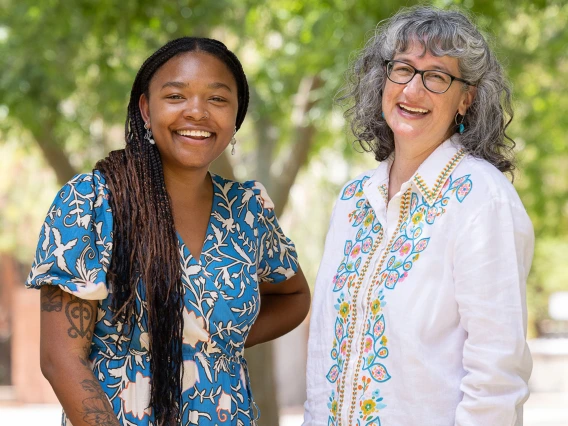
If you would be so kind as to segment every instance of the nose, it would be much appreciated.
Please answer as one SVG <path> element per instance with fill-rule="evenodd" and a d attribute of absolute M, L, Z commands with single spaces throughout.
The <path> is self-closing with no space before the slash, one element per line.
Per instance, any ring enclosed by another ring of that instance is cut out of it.
<path fill-rule="evenodd" d="M 207 104 L 199 99 L 194 98 L 190 99 L 186 102 L 186 106 L 184 110 L 184 118 L 192 120 L 197 121 L 203 120 L 209 118 L 209 113 L 207 109 Z"/>
<path fill-rule="evenodd" d="M 426 89 L 423 84 L 422 77 L 420 74 L 416 73 L 412 79 L 412 80 L 407 83 L 404 90 L 406 93 L 413 94 L 419 94 L 423 93 Z"/>

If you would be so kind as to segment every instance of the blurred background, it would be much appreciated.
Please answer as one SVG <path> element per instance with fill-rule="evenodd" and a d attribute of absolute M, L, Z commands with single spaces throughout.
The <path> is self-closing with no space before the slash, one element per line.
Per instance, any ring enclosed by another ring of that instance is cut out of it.
<path fill-rule="evenodd" d="M 371 0 L 226 0 L 204 1 L 173 0 L 167 2 L 124 0 L 0 0 L 0 425 L 58 425 L 60 407 L 39 369 L 39 292 L 22 288 L 29 270 L 42 221 L 59 187 L 76 173 L 90 170 L 98 159 L 124 144 L 124 122 L 131 84 L 140 65 L 149 54 L 170 39 L 187 35 L 209 36 L 221 40 L 240 57 L 249 80 L 252 101 L 243 128 L 239 132 L 236 156 L 224 155 L 212 167 L 216 173 L 239 180 L 256 179 L 264 183 L 272 197 L 285 232 L 296 242 L 304 271 L 313 286 L 334 201 L 344 181 L 376 165 L 372 157 L 353 146 L 353 138 L 334 99 L 341 85 L 347 65 L 380 20 L 415 1 Z M 534 358 L 534 369 L 530 384 L 532 393 L 525 410 L 525 426 L 568 425 L 568 332 L 568 93 L 568 6 L 566 0 L 439 0 L 428 3 L 443 7 L 457 6 L 470 11 L 488 34 L 513 83 L 516 114 L 509 133 L 517 143 L 519 163 L 514 183 L 533 221 L 537 238 L 535 256 L 528 286 L 529 342 Z M 299 329 L 273 343 L 247 351 L 255 397 L 262 409 L 262 426 L 299 426 L 305 394 L 305 368 L 308 319 Z"/>

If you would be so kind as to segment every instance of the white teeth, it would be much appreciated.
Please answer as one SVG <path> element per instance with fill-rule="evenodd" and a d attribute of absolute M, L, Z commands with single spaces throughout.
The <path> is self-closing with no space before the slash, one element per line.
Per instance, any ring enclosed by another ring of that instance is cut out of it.
<path fill-rule="evenodd" d="M 204 137 L 210 137 L 211 133 L 206 131 L 192 130 L 180 130 L 175 132 L 179 134 L 180 135 L 185 136 Z"/>
<path fill-rule="evenodd" d="M 426 113 L 429 112 L 428 110 L 419 108 L 413 108 L 405 105 L 399 104 L 399 107 L 410 112 Z"/>

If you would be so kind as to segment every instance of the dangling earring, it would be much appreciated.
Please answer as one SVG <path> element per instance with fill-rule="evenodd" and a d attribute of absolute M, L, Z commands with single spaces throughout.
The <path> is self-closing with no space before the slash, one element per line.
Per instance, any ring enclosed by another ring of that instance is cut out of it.
<path fill-rule="evenodd" d="M 231 138 L 230 144 L 232 145 L 231 154 L 232 155 L 236 154 L 235 153 L 235 146 L 237 142 L 235 135 L 237 131 L 236 126 L 235 128 L 232 139 Z"/>
<path fill-rule="evenodd" d="M 152 145 L 156 144 L 155 143 L 152 132 L 148 123 L 146 123 L 145 122 L 144 127 L 146 130 L 144 138 L 147 141 Z"/>
<path fill-rule="evenodd" d="M 458 126 L 458 130 L 459 134 L 463 134 L 465 130 L 465 125 L 463 124 L 465 117 L 465 115 L 461 116 L 461 120 L 462 121 L 458 122 L 458 115 L 460 115 L 459 112 L 457 112 L 454 119 L 456 126 Z"/>

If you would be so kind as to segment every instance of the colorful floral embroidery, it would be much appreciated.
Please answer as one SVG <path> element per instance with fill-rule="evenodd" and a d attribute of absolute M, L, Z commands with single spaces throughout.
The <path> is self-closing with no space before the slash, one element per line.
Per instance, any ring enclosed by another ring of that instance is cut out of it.
<path fill-rule="evenodd" d="M 360 274 L 359 270 L 363 257 L 369 253 L 373 245 L 374 237 L 381 230 L 381 226 L 376 217 L 374 211 L 366 199 L 362 198 L 355 203 L 356 208 L 348 216 L 349 223 L 355 228 L 359 228 L 355 236 L 355 241 L 347 240 L 344 247 L 344 257 L 338 268 L 337 273 L 333 279 L 334 287 L 333 291 L 337 292 L 342 290 L 347 283 L 349 290 L 355 281 Z M 363 194 L 362 187 L 369 177 L 364 177 L 363 179 L 355 181 L 348 185 L 344 190 L 341 197 L 342 200 L 349 200 L 354 196 L 361 197 Z"/>
<path fill-rule="evenodd" d="M 390 375 L 384 365 L 376 360 L 376 358 L 382 359 L 388 357 L 388 351 L 386 347 L 388 340 L 384 334 L 385 326 L 385 319 L 380 312 L 385 305 L 382 289 L 381 287 L 375 300 L 372 296 L 374 288 L 371 284 L 367 290 L 365 298 L 366 304 L 372 313 L 364 325 L 363 334 L 360 341 L 359 354 L 353 377 L 353 382 L 358 383 L 360 373 L 366 370 L 370 372 L 372 377 L 376 382 L 381 383 L 390 379 Z M 394 228 L 398 229 L 402 223 L 408 219 L 408 210 L 410 202 L 411 189 L 408 189 L 403 195 L 400 203 L 398 225 Z M 366 389 L 372 381 L 365 376 L 363 376 L 364 385 L 352 393 L 350 407 L 348 424 L 352 424 L 352 420 L 356 407 L 357 401 L 357 397 L 361 389 Z M 397 234 L 394 234 L 390 240 L 378 263 L 378 267 L 370 281 L 372 283 L 377 282 L 377 277 Z M 370 420 L 365 426 L 381 424 L 378 415 L 374 420 Z M 340 402 L 342 402 L 343 394 L 340 394 Z M 361 425 L 359 419 L 356 424 Z M 381 403 L 382 408 L 387 406 Z M 353 313 L 355 319 L 357 313 Z M 365 391 L 362 397 L 365 398 Z M 353 333 L 351 337 L 353 340 Z"/>
<path fill-rule="evenodd" d="M 338 402 L 337 402 L 335 390 L 332 390 L 332 392 L 330 396 L 329 401 L 327 405 L 330 411 L 330 414 L 328 420 L 328 426 L 336 426 L 337 424 Z"/>
<path fill-rule="evenodd" d="M 352 196 L 361 197 L 363 194 L 363 186 L 370 177 L 366 176 L 359 180 L 355 180 L 351 183 L 346 186 L 343 191 L 341 195 L 341 200 L 348 200 L 354 197 Z"/>
<path fill-rule="evenodd" d="M 335 336 L 330 355 L 334 362 L 326 377 L 332 383 L 337 383 L 338 390 L 342 386 L 340 377 L 343 371 L 347 355 L 347 345 L 350 327 L 352 310 L 352 289 L 356 282 L 360 285 L 364 272 L 360 268 L 364 258 L 370 256 L 378 235 L 381 235 L 382 227 L 378 221 L 373 209 L 365 198 L 361 198 L 355 202 L 355 209 L 348 216 L 349 223 L 357 229 L 354 240 L 347 240 L 344 247 L 344 256 L 333 279 L 334 287 L 333 292 L 341 292 L 338 298 L 335 307 L 338 313 L 335 325 Z M 349 200 L 355 197 L 362 197 L 363 193 L 362 187 L 369 177 L 354 181 L 346 186 L 341 196 L 341 200 Z M 333 392 L 330 402 L 330 409 L 333 408 L 329 420 L 329 424 L 335 424 L 336 419 L 333 410 L 337 411 L 338 403 L 335 399 L 336 392 Z"/>
<path fill-rule="evenodd" d="M 388 340 L 384 334 L 385 330 L 385 320 L 382 311 L 386 303 L 384 300 L 383 290 L 381 289 L 376 299 L 372 302 L 370 307 L 371 313 L 365 325 L 363 341 L 363 363 L 362 370 L 367 371 L 375 382 L 385 382 L 391 378 L 386 368 L 380 361 L 388 356 L 387 342 Z"/>
<path fill-rule="evenodd" d="M 473 184 L 467 175 L 454 180 L 451 176 L 447 179 L 436 200 L 433 204 L 429 205 L 425 197 L 421 197 L 416 193 L 412 193 L 410 205 L 410 220 L 402 222 L 398 232 L 399 236 L 394 242 L 389 252 L 393 254 L 388 260 L 386 266 L 380 274 L 378 285 L 384 284 L 388 289 L 394 289 L 397 284 L 405 280 L 414 263 L 420 258 L 420 254 L 427 248 L 430 238 L 423 236 L 426 227 L 434 224 L 435 220 L 446 212 L 446 207 L 450 201 L 450 197 L 455 194 L 457 200 L 461 203 L 469 193 Z"/>
<path fill-rule="evenodd" d="M 391 377 L 386 368 L 380 361 L 388 356 L 389 352 L 387 348 L 388 339 L 385 335 L 385 320 L 382 311 L 386 304 L 384 300 L 383 290 L 381 288 L 377 298 L 372 301 L 370 305 L 370 314 L 364 328 L 363 347 L 363 360 L 362 369 L 365 373 L 357 387 L 359 398 L 359 418 L 358 425 L 364 426 L 381 425 L 379 414 L 380 410 L 386 407 L 378 389 L 372 390 L 374 388 L 369 385 L 374 381 L 380 383 L 388 381 Z"/>
<path fill-rule="evenodd" d="M 414 182 L 424 195 L 429 205 L 432 205 L 439 193 L 443 185 L 445 186 L 448 178 L 459 163 L 465 156 L 466 154 L 464 150 L 460 149 L 446 165 L 439 175 L 432 189 L 429 188 L 418 173 L 413 178 Z"/>
<path fill-rule="evenodd" d="M 370 388 L 371 378 L 363 376 L 360 384 L 357 389 L 362 394 L 359 403 L 359 419 L 357 422 L 357 426 L 380 426 L 381 424 L 379 413 L 386 406 L 382 401 L 384 400 L 380 395 L 380 390 L 376 389 L 371 392 Z"/>
<path fill-rule="evenodd" d="M 386 184 L 383 184 L 378 187 L 383 197 L 386 206 L 388 203 L 388 188 Z"/>
<path fill-rule="evenodd" d="M 378 389 L 371 383 L 384 383 L 391 378 L 383 360 L 389 355 L 386 321 L 383 311 L 386 304 L 384 294 L 385 288 L 391 290 L 406 279 L 411 268 L 428 246 L 430 238 L 427 229 L 444 213 L 453 196 L 461 203 L 471 191 L 472 185 L 469 175 L 452 180 L 451 173 L 463 156 L 463 152 L 458 152 L 441 172 L 434 188 L 430 190 L 418 176 L 416 183 L 422 192 L 414 193 L 409 189 L 402 199 L 398 228 L 384 252 L 372 280 L 373 284 L 366 293 L 367 312 L 364 325 L 356 373 L 353 378 L 355 388 L 351 400 L 348 424 L 360 426 L 381 426 L 379 412 L 386 407 Z M 337 311 L 332 349 L 330 355 L 333 362 L 326 377 L 335 387 L 330 396 L 328 406 L 330 410 L 328 426 L 340 426 L 345 388 L 344 368 L 349 361 L 357 313 L 355 305 L 365 272 L 383 234 L 383 230 L 367 200 L 363 197 L 354 202 L 356 209 L 347 216 L 352 226 L 358 228 L 354 240 L 346 240 L 342 261 L 333 280 L 333 291 L 340 293 L 334 306 Z M 362 195 L 362 187 L 367 178 L 355 181 L 346 186 L 340 199 L 345 200 Z M 385 198 L 386 186 L 379 189 Z"/>

